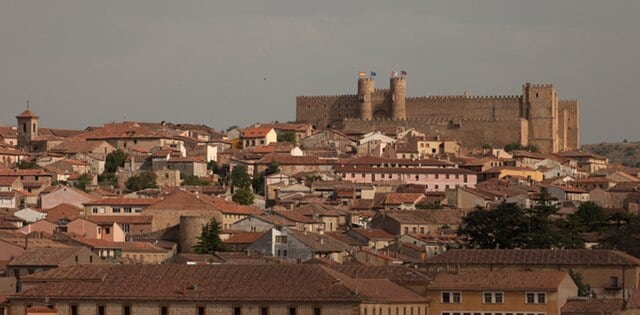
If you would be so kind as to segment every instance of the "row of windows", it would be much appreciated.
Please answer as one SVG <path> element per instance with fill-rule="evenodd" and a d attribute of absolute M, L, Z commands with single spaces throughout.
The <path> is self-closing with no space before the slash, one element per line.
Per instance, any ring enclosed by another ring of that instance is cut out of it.
<path fill-rule="evenodd" d="M 441 291 L 441 303 L 446 304 L 460 304 L 462 301 L 462 293 L 459 291 Z M 488 304 L 500 304 L 504 303 L 504 293 L 495 291 L 484 291 L 482 297 L 483 303 Z M 545 292 L 525 292 L 525 304 L 545 304 L 547 301 Z"/>
<path fill-rule="evenodd" d="M 140 208 L 125 207 L 123 208 L 117 207 L 113 207 L 112 209 L 112 213 L 122 213 L 120 212 L 127 213 L 134 213 L 132 212 L 138 213 L 142 213 L 142 209 Z M 93 208 L 92 209 L 92 213 L 96 214 L 100 213 L 101 214 L 105 213 L 105 208 L 99 207 L 95 207 Z"/>
<path fill-rule="evenodd" d="M 426 315 L 428 311 L 426 306 L 425 308 L 417 307 L 394 307 L 396 308 L 390 307 L 386 308 L 380 307 L 378 308 L 374 307 L 369 310 L 368 308 L 364 308 L 364 315 L 382 315 L 386 314 L 390 315 L 394 314 L 395 315 Z"/>
<path fill-rule="evenodd" d="M 441 312 L 441 315 L 545 315 L 545 313 L 533 313 L 513 312 Z"/>
<path fill-rule="evenodd" d="M 160 306 L 158 310 L 158 315 L 170 315 L 170 308 L 167 306 Z M 121 313 L 123 315 L 132 315 L 132 306 L 128 305 L 123 305 Z M 69 305 L 69 313 L 72 315 L 79 315 L 79 309 L 78 305 Z M 195 310 L 197 315 L 206 315 L 207 313 L 205 306 L 196 306 Z M 106 306 L 97 306 L 96 313 L 98 315 L 106 315 Z M 292 306 L 288 308 L 288 315 L 298 315 L 298 307 Z M 260 315 L 270 315 L 269 307 L 263 306 L 260 309 Z M 313 315 L 322 315 L 322 308 L 317 306 L 313 308 Z M 232 309 L 234 315 L 242 315 L 242 308 L 237 306 Z"/>
<path fill-rule="evenodd" d="M 385 179 L 383 178 L 393 179 L 394 177 L 399 178 L 402 176 L 399 174 L 387 174 L 381 173 L 379 178 Z M 408 175 L 407 178 L 414 177 L 416 181 L 420 180 L 421 176 L 422 175 L 416 174 L 412 174 L 414 175 Z M 366 178 L 369 173 L 360 173 L 360 177 L 362 178 Z M 463 182 L 466 183 L 468 182 L 468 178 L 467 175 L 463 175 Z M 453 178 L 457 180 L 461 179 L 459 174 L 455 174 Z M 356 177 L 356 173 L 350 173 L 350 178 L 354 178 Z M 444 178 L 447 179 L 451 179 L 451 178 L 450 174 L 446 174 Z M 435 174 L 435 179 L 439 179 L 440 178 L 439 174 Z M 346 178 L 347 174 L 343 173 L 341 177 Z M 427 177 L 424 179 L 428 179 L 428 175 Z"/>

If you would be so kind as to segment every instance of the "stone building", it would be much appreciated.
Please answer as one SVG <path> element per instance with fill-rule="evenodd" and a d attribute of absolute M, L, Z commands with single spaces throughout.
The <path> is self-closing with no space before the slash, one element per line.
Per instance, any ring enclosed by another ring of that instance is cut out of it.
<path fill-rule="evenodd" d="M 579 148 L 579 137 L 578 104 L 577 100 L 560 100 L 553 85 L 534 85 L 527 83 L 522 86 L 522 95 L 502 96 L 480 96 L 458 95 L 406 97 L 406 75 L 392 75 L 389 89 L 375 89 L 375 77 L 358 77 L 357 95 L 307 96 L 298 96 L 296 102 L 296 121 L 310 123 L 317 129 L 335 128 L 354 133 L 366 133 L 375 129 L 395 134 L 400 131 L 413 128 L 430 136 L 438 135 L 452 139 L 456 139 L 465 147 L 478 148 L 486 144 L 501 147 L 511 143 L 519 143 L 523 145 L 534 145 L 544 152 L 556 152 Z"/>

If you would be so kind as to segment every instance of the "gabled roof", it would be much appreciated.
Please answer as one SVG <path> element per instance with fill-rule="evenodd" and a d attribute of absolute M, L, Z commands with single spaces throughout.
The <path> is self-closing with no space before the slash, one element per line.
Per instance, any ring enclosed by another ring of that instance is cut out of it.
<path fill-rule="evenodd" d="M 429 264 L 467 264 L 471 265 L 478 264 L 519 265 L 591 265 L 640 266 L 640 259 L 617 250 L 557 249 L 451 249 L 431 258 L 426 262 Z"/>
<path fill-rule="evenodd" d="M 578 298 L 572 298 L 567 300 L 561 310 L 561 314 L 566 315 L 586 315 L 584 314 L 593 315 L 617 315 L 622 314 L 624 303 L 623 299 L 606 299 L 594 298 L 580 297 Z M 629 303 L 627 303 L 627 310 L 629 307 Z M 636 288 L 631 290 L 637 290 Z"/>
<path fill-rule="evenodd" d="M 462 221 L 462 218 L 466 212 L 462 210 L 431 210 L 427 211 L 413 210 L 384 210 L 379 212 L 376 216 L 387 216 L 403 224 L 416 224 L 457 225 Z"/>
<path fill-rule="evenodd" d="M 342 252 L 346 251 L 349 247 L 348 245 L 341 242 L 334 238 L 330 237 L 320 234 L 311 232 L 289 229 L 288 234 L 311 248 L 315 252 L 325 253 L 338 252 Z"/>
<path fill-rule="evenodd" d="M 80 216 L 82 212 L 82 209 L 66 203 L 63 203 L 49 209 L 42 210 L 47 213 L 47 220 L 51 222 L 56 222 L 62 219 L 66 218 L 72 220 Z"/>
<path fill-rule="evenodd" d="M 447 290 L 447 289 L 480 291 L 485 290 L 502 290 L 506 291 L 535 290 L 556 291 L 562 282 L 569 277 L 568 273 L 555 271 L 512 271 L 508 270 L 492 271 L 487 271 L 480 270 L 476 271 L 460 271 L 456 273 L 442 272 L 438 273 L 432 283 L 427 286 L 427 290 Z"/>
<path fill-rule="evenodd" d="M 425 198 L 424 194 L 418 193 L 400 193 L 392 192 L 387 195 L 385 201 L 385 205 L 398 205 L 407 203 L 414 204 Z"/>
<path fill-rule="evenodd" d="M 392 240 L 396 237 L 395 236 L 382 229 L 370 229 L 359 228 L 355 229 L 351 229 L 352 233 L 355 233 L 362 236 L 363 237 L 370 240 Z"/>
<path fill-rule="evenodd" d="M 273 128 L 267 127 L 252 127 L 254 128 L 249 128 L 245 129 L 242 138 L 262 138 L 266 137 L 269 132 L 273 130 Z"/>
<path fill-rule="evenodd" d="M 146 208 L 145 207 L 145 212 L 151 213 L 156 210 L 201 210 L 220 211 L 221 213 L 247 215 L 258 214 L 262 212 L 260 209 L 252 206 L 246 206 L 225 200 L 221 198 L 204 194 L 194 193 L 188 192 L 181 189 L 176 189 L 169 195 L 163 198 L 158 202 Z"/>
<path fill-rule="evenodd" d="M 157 198 L 134 198 L 116 197 L 111 198 L 107 198 L 99 199 L 83 203 L 84 206 L 104 205 L 107 206 L 149 206 L 156 203 L 161 200 Z"/>
<path fill-rule="evenodd" d="M 22 255 L 15 258 L 9 263 L 9 266 L 57 266 L 65 260 L 75 255 L 85 248 L 81 247 L 67 247 L 65 248 L 28 248 Z"/>
<path fill-rule="evenodd" d="M 79 300 L 104 301 L 117 299 L 151 301 L 208 301 L 231 302 L 252 301 L 302 303 L 358 303 L 363 299 L 341 284 L 319 266 L 306 264 L 234 265 L 196 265 L 163 264 L 159 265 L 136 265 L 76 266 L 56 269 L 28 276 L 24 280 L 45 280 L 44 284 L 18 293 L 11 298 L 15 300 L 48 297 L 53 299 L 60 298 L 71 298 Z"/>

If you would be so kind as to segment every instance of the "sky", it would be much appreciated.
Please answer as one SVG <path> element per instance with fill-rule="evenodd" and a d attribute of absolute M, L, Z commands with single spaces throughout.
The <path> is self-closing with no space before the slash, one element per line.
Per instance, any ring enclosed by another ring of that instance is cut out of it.
<path fill-rule="evenodd" d="M 640 80 L 640 1 L 551 0 L 521 1 L 336 0 L 310 1 L 302 0 L 236 1 L 192 0 L 58 0 L 54 1 L 0 0 L 0 125 L 13 125 L 17 114 L 23 111 L 28 100 L 32 110 L 39 114 L 42 127 L 81 129 L 114 121 L 161 121 L 201 123 L 220 130 L 233 125 L 245 126 L 255 122 L 295 120 L 295 96 L 300 95 L 355 94 L 358 71 L 375 71 L 378 75 L 378 87 L 386 87 L 390 71 L 407 70 L 407 95 L 412 96 L 462 94 L 465 90 L 471 95 L 520 95 L 523 83 L 553 83 L 560 98 L 580 100 L 581 143 L 594 143 L 604 141 L 640 140 L 640 94 L 635 89 Z"/>

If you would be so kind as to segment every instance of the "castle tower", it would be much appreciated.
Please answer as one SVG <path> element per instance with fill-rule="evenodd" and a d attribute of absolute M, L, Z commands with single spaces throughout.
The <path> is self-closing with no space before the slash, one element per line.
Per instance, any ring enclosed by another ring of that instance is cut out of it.
<path fill-rule="evenodd" d="M 402 76 L 392 76 L 390 79 L 391 105 L 391 115 L 392 120 L 406 120 L 406 103 L 405 105 L 406 97 L 406 78 L 403 74 Z"/>
<path fill-rule="evenodd" d="M 537 146 L 543 152 L 558 152 L 560 148 L 560 139 L 558 133 L 558 100 L 555 88 L 551 84 L 545 85 L 533 85 L 527 82 L 523 87 L 523 96 L 529 127 L 528 144 Z"/>
<path fill-rule="evenodd" d="M 373 118 L 372 101 L 372 95 L 375 89 L 375 77 L 364 77 L 362 76 L 358 78 L 358 98 L 360 119 L 366 120 L 370 120 Z"/>
<path fill-rule="evenodd" d="M 27 109 L 16 117 L 17 121 L 17 128 L 18 132 L 17 137 L 17 144 L 18 148 L 22 149 L 29 148 L 32 142 L 38 135 L 38 124 L 39 116 L 32 112 L 27 105 Z"/>

